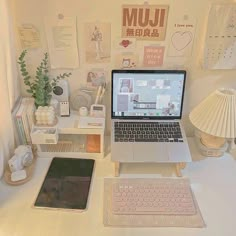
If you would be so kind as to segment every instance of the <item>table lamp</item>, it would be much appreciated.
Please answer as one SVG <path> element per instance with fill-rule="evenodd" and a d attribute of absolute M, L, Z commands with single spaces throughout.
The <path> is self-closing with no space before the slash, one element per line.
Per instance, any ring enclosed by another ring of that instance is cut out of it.
<path fill-rule="evenodd" d="M 224 146 L 228 139 L 231 141 L 231 145 L 230 149 L 232 149 L 236 146 L 234 140 L 236 136 L 236 90 L 228 88 L 221 88 L 216 90 L 212 93 L 206 98 L 190 112 L 189 118 L 192 123 L 200 132 L 199 136 L 201 144 L 203 144 L 206 148 L 219 149 Z"/>

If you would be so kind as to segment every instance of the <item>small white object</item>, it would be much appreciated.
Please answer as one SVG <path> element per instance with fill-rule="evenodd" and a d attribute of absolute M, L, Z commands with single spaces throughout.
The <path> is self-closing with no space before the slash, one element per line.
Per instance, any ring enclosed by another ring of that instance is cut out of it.
<path fill-rule="evenodd" d="M 11 181 L 13 181 L 13 182 L 25 179 L 27 177 L 26 172 L 25 170 L 18 170 L 20 171 L 16 171 L 12 173 L 11 174 Z"/>
<path fill-rule="evenodd" d="M 9 158 L 8 164 L 11 172 L 13 172 L 21 170 L 24 168 L 22 161 L 21 156 L 20 156 L 16 154 L 15 155 L 14 154 L 10 160 Z"/>
<path fill-rule="evenodd" d="M 67 80 L 63 79 L 62 79 L 58 81 L 56 86 L 54 88 L 52 92 L 52 98 L 55 99 L 60 102 L 69 101 L 69 82 Z"/>
<path fill-rule="evenodd" d="M 81 116 L 87 116 L 88 115 L 88 111 L 87 107 L 81 107 L 79 110 L 80 117 Z"/>
<path fill-rule="evenodd" d="M 67 101 L 61 101 L 60 104 L 60 115 L 63 116 L 70 116 L 70 111 L 69 102 Z"/>
<path fill-rule="evenodd" d="M 93 104 L 92 106 L 91 104 L 90 115 L 90 116 L 95 117 L 105 117 L 105 106 L 100 104 Z"/>
<path fill-rule="evenodd" d="M 24 166 L 28 166 L 32 164 L 33 160 L 33 156 L 32 149 L 30 145 L 19 145 L 15 150 L 15 157 L 13 156 L 14 157 L 13 159 L 14 161 L 14 158 L 18 158 L 21 160 L 16 161 L 20 163 L 20 166 L 18 163 L 18 167 Z M 13 172 L 17 170 L 15 170 L 11 171 Z M 10 161 L 9 164 L 12 164 Z M 18 170 L 20 169 L 16 169 Z"/>
<path fill-rule="evenodd" d="M 29 145 L 20 145 L 15 149 L 14 153 L 18 155 L 22 155 L 27 152 L 32 152 L 31 146 Z"/>

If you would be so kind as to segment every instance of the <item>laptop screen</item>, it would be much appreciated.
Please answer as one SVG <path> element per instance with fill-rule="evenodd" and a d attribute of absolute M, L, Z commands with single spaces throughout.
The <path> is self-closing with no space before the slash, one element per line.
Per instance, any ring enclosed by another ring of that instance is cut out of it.
<path fill-rule="evenodd" d="M 185 82 L 186 75 L 186 71 L 182 70 L 112 70 L 112 75 L 111 116 L 113 118 L 128 118 L 132 119 L 137 118 L 144 119 L 181 119 L 183 102 Z"/>

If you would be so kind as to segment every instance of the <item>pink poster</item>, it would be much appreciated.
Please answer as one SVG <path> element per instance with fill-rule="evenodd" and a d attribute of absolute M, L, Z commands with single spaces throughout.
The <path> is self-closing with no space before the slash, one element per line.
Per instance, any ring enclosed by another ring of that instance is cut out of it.
<path fill-rule="evenodd" d="M 159 67 L 163 65 L 163 63 L 165 47 L 161 46 L 145 46 L 144 49 L 143 66 L 146 67 Z"/>

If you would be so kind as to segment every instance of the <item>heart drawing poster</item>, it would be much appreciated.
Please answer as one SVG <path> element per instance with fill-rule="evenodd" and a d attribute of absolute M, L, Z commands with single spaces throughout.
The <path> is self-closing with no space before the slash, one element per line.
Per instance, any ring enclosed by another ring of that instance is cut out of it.
<path fill-rule="evenodd" d="M 196 20 L 190 19 L 189 16 L 184 16 L 182 19 L 176 20 L 173 24 L 172 30 L 170 36 L 170 41 L 168 51 L 168 56 L 173 57 L 186 57 L 190 56 L 192 52 L 192 48 L 194 40 L 194 37 L 196 25 Z"/>

